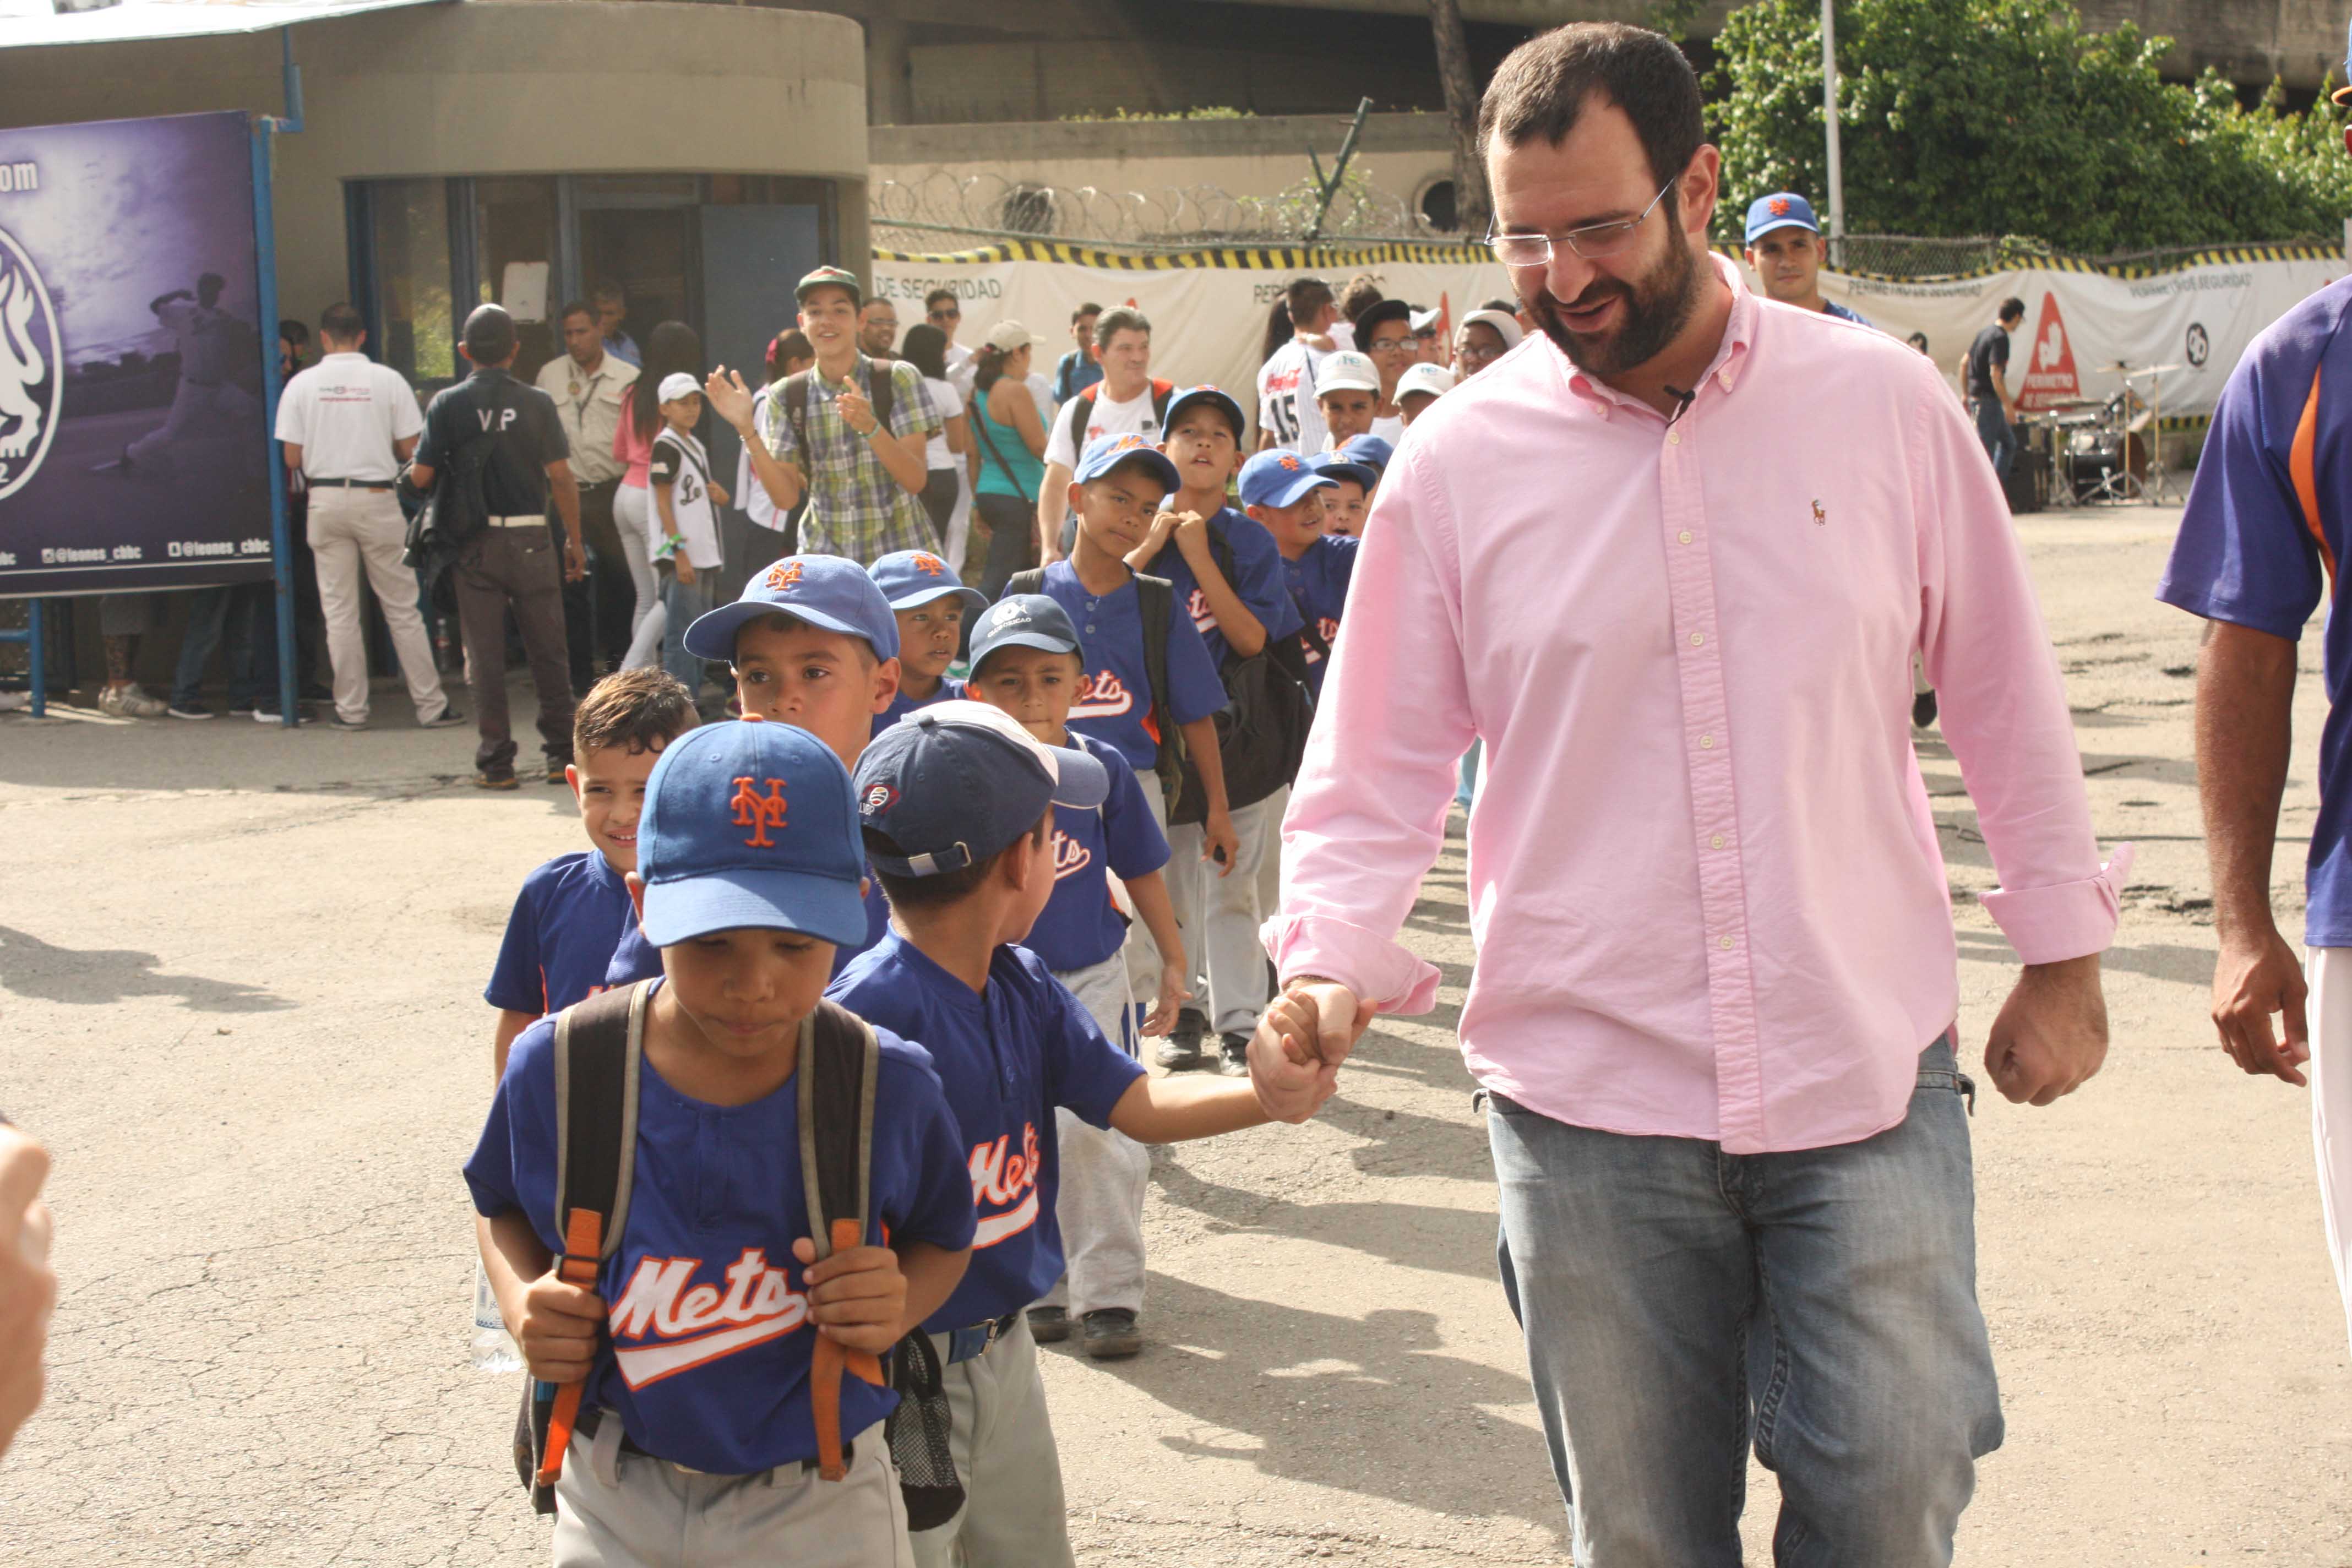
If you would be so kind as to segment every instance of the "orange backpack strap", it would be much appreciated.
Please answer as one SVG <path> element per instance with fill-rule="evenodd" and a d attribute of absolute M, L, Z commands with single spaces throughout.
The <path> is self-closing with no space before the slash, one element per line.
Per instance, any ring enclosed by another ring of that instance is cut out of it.
<path fill-rule="evenodd" d="M 797 1079 L 800 1154 L 809 1226 L 818 1259 L 864 1245 L 868 1218 L 872 1136 L 879 1063 L 879 1043 L 866 1022 L 831 1002 L 823 1002 L 803 1024 Z M 875 1386 L 887 1386 L 878 1359 L 870 1352 L 849 1351 L 818 1328 L 812 1352 L 811 1394 L 821 1477 L 838 1481 L 847 1474 L 839 1404 L 843 1373 L 847 1369 Z"/>

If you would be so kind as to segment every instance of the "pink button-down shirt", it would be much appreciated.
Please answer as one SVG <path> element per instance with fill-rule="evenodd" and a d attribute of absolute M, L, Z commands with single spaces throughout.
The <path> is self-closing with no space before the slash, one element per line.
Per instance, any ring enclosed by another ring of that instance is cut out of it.
<path fill-rule="evenodd" d="M 1441 841 L 1455 762 L 1475 734 L 1487 748 L 1469 837 L 1470 923 L 1479 956 L 1459 1030 L 1478 1081 L 1541 1114 L 1588 1128 L 1718 1141 L 1735 1153 L 1803 1149 L 1860 1140 L 1903 1120 L 1921 1051 L 1957 1015 L 1957 961 L 1945 870 L 1909 730 L 1912 654 L 1921 653 L 2001 884 L 1984 902 L 2027 963 L 2095 953 L 2111 941 L 2128 847 L 2101 868 L 2063 686 L 2000 489 L 1971 426 L 1925 356 L 1868 328 L 1757 300 L 1719 260 L 1736 299 L 1722 348 L 1676 423 L 1577 371 L 1540 332 L 1437 403 L 1411 430 L 1376 497 L 1313 735 L 1285 825 L 1284 906 L 1265 934 L 1283 974 L 1321 973 L 1401 1014 L 1433 1007 L 1439 972 L 1394 941 Z"/>

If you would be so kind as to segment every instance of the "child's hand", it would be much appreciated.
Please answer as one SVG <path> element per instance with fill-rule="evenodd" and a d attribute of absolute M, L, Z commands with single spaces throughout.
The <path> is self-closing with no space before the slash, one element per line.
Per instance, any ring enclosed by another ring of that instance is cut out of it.
<path fill-rule="evenodd" d="M 1293 999 L 1283 997 L 1263 1016 L 1251 1039 L 1247 1053 L 1251 1083 L 1261 1108 L 1271 1120 L 1300 1124 L 1311 1119 L 1336 1090 L 1337 1066 L 1326 1066 L 1300 1046 L 1293 1032 L 1294 1026 L 1277 1016 L 1283 1004 Z"/>
<path fill-rule="evenodd" d="M 813 1240 L 803 1237 L 793 1243 L 793 1255 L 804 1267 L 804 1283 L 812 1317 L 820 1331 L 845 1347 L 879 1355 L 890 1350 L 904 1334 L 907 1284 L 896 1252 L 885 1247 L 861 1247 L 837 1252 L 818 1263 Z"/>
<path fill-rule="evenodd" d="M 709 492 L 718 505 L 724 507 L 732 504 L 728 489 L 723 486 L 714 481 L 708 486 Z"/>
<path fill-rule="evenodd" d="M 1206 546 L 1208 536 L 1207 520 L 1197 511 L 1186 511 L 1180 514 L 1162 514 L 1173 516 L 1175 536 L 1180 548 L 1191 544 Z"/>
<path fill-rule="evenodd" d="M 1189 988 L 1184 964 L 1171 962 L 1163 964 L 1159 993 L 1154 1007 L 1144 1022 L 1141 1033 L 1156 1037 L 1166 1035 L 1175 1026 L 1181 1005 L 1189 996 Z"/>
<path fill-rule="evenodd" d="M 683 585 L 692 585 L 696 581 L 696 574 L 688 556 L 681 550 L 672 557 L 678 583 Z"/>
<path fill-rule="evenodd" d="M 1143 547 L 1155 554 L 1167 544 L 1174 534 L 1181 520 L 1179 514 L 1164 510 L 1155 513 Z"/>
<path fill-rule="evenodd" d="M 1228 811 L 1219 809 L 1210 812 L 1205 822 L 1202 858 L 1216 864 L 1219 877 L 1230 875 L 1236 861 L 1239 847 L 1238 837 Z"/>
<path fill-rule="evenodd" d="M 520 1323 L 510 1326 L 530 1372 L 537 1379 L 560 1384 L 584 1380 L 596 1352 L 599 1329 L 605 1317 L 604 1303 L 591 1289 L 563 1281 L 553 1268 L 527 1286 Z"/>

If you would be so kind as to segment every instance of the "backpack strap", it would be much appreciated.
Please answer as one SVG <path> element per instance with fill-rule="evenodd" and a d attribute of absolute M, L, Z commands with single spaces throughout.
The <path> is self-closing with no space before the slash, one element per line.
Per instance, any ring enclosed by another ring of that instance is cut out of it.
<path fill-rule="evenodd" d="M 1044 568 L 1031 568 L 1013 574 L 1007 582 L 1000 598 L 1015 595 L 1043 594 L 1045 574 Z"/>
<path fill-rule="evenodd" d="M 1169 813 L 1172 818 L 1181 798 L 1184 750 L 1181 731 L 1173 720 L 1169 697 L 1168 646 L 1175 612 L 1173 585 L 1169 580 L 1138 573 L 1134 577 L 1139 601 L 1139 616 L 1153 721 L 1160 731 L 1154 767 Z"/>
<path fill-rule="evenodd" d="M 618 1250 L 631 1201 L 646 1007 L 651 981 L 593 995 L 559 1015 L 553 1045 L 557 1131 L 557 1222 L 564 1245 L 556 1272 L 567 1283 L 593 1288 L 602 1261 Z M 562 1468 L 584 1392 L 584 1381 L 561 1386 L 551 1399 L 533 1482 L 535 1502 L 542 1489 L 551 1494 Z"/>
<path fill-rule="evenodd" d="M 869 389 L 868 401 L 877 421 L 877 427 L 882 433 L 895 435 L 891 423 L 896 396 L 895 368 L 896 362 L 874 360 L 861 356 L 861 362 L 866 367 Z"/>
<path fill-rule="evenodd" d="M 1167 410 L 1176 389 L 1174 384 L 1170 381 L 1154 378 L 1150 384 L 1156 421 L 1164 438 Z"/>
<path fill-rule="evenodd" d="M 818 1260 L 864 1245 L 869 1215 L 871 1157 L 879 1059 L 879 1043 L 866 1022 L 833 1003 L 823 1001 L 802 1023 L 797 1082 L 801 1167 L 812 1237 Z M 876 1386 L 887 1386 L 878 1359 L 868 1352 L 849 1351 L 819 1331 L 814 1343 L 811 1386 L 820 1474 L 827 1480 L 840 1480 L 847 1474 L 841 1428 L 840 1391 L 844 1370 L 852 1370 Z"/>
<path fill-rule="evenodd" d="M 813 473 L 814 465 L 807 437 L 806 420 L 811 395 L 813 370 L 805 369 L 787 376 L 782 384 L 782 395 L 773 401 L 790 423 L 795 436 L 797 460 L 804 474 Z"/>

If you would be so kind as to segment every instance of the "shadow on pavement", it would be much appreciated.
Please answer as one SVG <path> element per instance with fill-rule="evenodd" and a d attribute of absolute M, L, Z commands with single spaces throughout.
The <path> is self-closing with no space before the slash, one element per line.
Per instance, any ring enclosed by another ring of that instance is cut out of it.
<path fill-rule="evenodd" d="M 239 983 L 155 972 L 160 962 L 155 954 L 127 950 L 78 950 L 58 947 L 25 932 L 0 926 L 0 989 L 22 997 L 69 1005 L 107 1005 L 132 998 L 157 996 L 174 998 L 189 1010 L 219 1013 L 247 1013 L 283 1009 L 293 1005 L 265 990 Z"/>
<path fill-rule="evenodd" d="M 1293 1201 L 1257 1191 L 1207 1181 L 1169 1156 L 1153 1160 L 1151 1178 L 1170 1203 L 1207 1217 L 1217 1234 L 1260 1234 L 1318 1242 L 1364 1253 L 1399 1266 L 1452 1273 L 1500 1289 L 1496 1262 L 1497 1220 L 1495 1213 L 1398 1202 Z M 1461 1174 L 1492 1176 L 1491 1164 L 1482 1159 L 1477 1171 Z"/>

